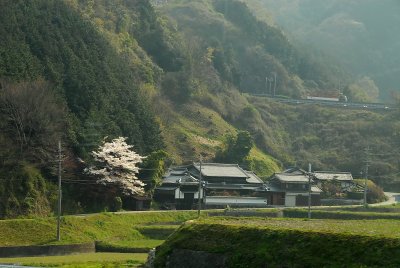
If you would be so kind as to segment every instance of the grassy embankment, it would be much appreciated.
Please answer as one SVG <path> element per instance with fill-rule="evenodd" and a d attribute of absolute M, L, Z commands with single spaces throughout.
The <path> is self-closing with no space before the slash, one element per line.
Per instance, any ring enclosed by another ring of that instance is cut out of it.
<path fill-rule="evenodd" d="M 202 219 L 186 224 L 168 238 L 167 242 L 163 244 L 157 254 L 156 267 L 161 267 L 165 261 L 165 257 L 171 253 L 173 249 L 184 249 L 221 254 L 227 258 L 226 263 L 227 267 L 274 267 L 381 267 L 400 267 L 400 235 L 398 231 L 400 227 L 400 221 L 390 220 L 312 220 L 290 219 L 240 218 L 228 218 L 216 217 L 214 218 Z"/>
<path fill-rule="evenodd" d="M 218 217 L 208 217 L 182 227 L 179 233 L 175 233 L 162 248 L 159 260 L 173 248 L 179 248 L 183 245 L 187 248 L 225 254 L 229 254 L 229 265 L 234 266 L 242 260 L 249 261 L 238 252 L 252 252 L 254 261 L 248 264 L 257 265 L 262 262 L 277 263 L 287 255 L 277 252 L 277 249 L 288 248 L 283 251 L 295 254 L 308 255 L 310 263 L 324 264 L 320 256 L 330 257 L 342 254 L 348 257 L 337 259 L 342 263 L 355 254 L 364 254 L 362 250 L 352 250 L 358 247 L 372 247 L 376 251 L 367 251 L 379 255 L 383 260 L 387 259 L 383 251 L 395 254 L 400 250 L 400 235 L 397 231 L 400 227 L 400 220 L 381 220 L 385 218 L 397 218 L 398 206 L 364 208 L 360 207 L 329 208 L 312 211 L 313 217 L 322 219 L 305 220 L 299 219 L 268 219 L 260 217 L 273 217 L 277 215 L 278 209 L 234 210 L 253 212 L 257 217 L 248 218 Z M 149 212 L 126 214 L 103 213 L 86 216 L 68 216 L 63 218 L 61 229 L 62 242 L 55 241 L 56 220 L 52 218 L 38 219 L 20 219 L 0 221 L 0 246 L 62 244 L 98 241 L 98 249 L 108 252 L 145 252 L 150 248 L 161 245 L 170 234 L 177 229 L 182 222 L 196 218 L 196 212 L 186 212 L 169 211 L 165 212 Z M 16 263 L 54 267 L 118 267 L 124 265 L 136 266 L 144 263 L 147 253 L 116 254 L 104 253 L 59 257 L 44 257 L 0 259 L 0 263 Z M 287 217 L 304 217 L 306 209 L 288 209 L 283 213 Z M 312 255 L 312 250 L 327 252 L 319 256 Z M 376 257 L 367 257 L 368 263 L 377 263 Z M 349 252 L 341 252 L 337 247 L 345 247 Z M 292 257 L 287 260 L 288 265 L 297 258 Z M 325 250 L 325 246 L 339 250 L 337 254 L 333 249 Z M 301 249 L 305 246 L 312 248 L 306 252 Z M 336 217 L 336 220 L 326 219 Z M 273 246 L 268 246 L 271 242 Z"/>
<path fill-rule="evenodd" d="M 93 241 L 102 241 L 105 243 L 123 243 L 130 242 L 133 247 L 136 242 L 144 239 L 148 240 L 147 236 L 142 234 L 140 230 L 148 230 L 141 225 L 163 225 L 158 227 L 159 232 L 166 232 L 166 230 L 174 230 L 171 226 L 175 226 L 185 221 L 196 217 L 196 212 L 179 212 L 170 211 L 166 212 L 150 212 L 126 214 L 116 214 L 108 213 L 96 214 L 85 216 L 67 216 L 62 218 L 61 229 L 61 235 L 62 239 L 59 243 L 55 240 L 56 228 L 56 220 L 53 218 L 5 220 L 0 221 L 0 246 L 62 244 L 82 243 Z M 157 230 L 155 226 L 152 230 Z"/>
<path fill-rule="evenodd" d="M 61 231 L 61 241 L 57 242 L 55 238 L 56 230 L 56 222 L 55 218 L 0 220 L 0 246 L 46 245 L 51 244 L 71 244 L 98 241 L 97 250 L 107 252 L 132 252 L 129 254 L 113 254 L 107 253 L 83 254 L 61 257 L 45 257 L 23 258 L 0 259 L 0 263 L 16 263 L 54 267 L 58 266 L 65 267 L 119 267 L 123 265 L 133 266 L 143 264 L 147 256 L 146 252 L 150 249 L 161 244 L 183 222 L 196 217 L 198 212 L 187 212 L 168 211 L 164 212 L 149 212 L 126 214 L 118 214 L 106 213 L 83 216 L 67 216 L 62 218 Z"/>
<path fill-rule="evenodd" d="M 387 219 L 400 220 L 400 205 L 389 205 L 387 206 L 377 206 L 373 207 L 371 206 L 366 208 L 362 206 L 325 207 L 313 207 L 311 211 L 312 219 L 323 219 L 358 220 L 366 220 Z M 257 209 L 233 209 L 209 213 L 210 216 L 224 216 L 247 217 L 270 217 L 275 218 L 279 217 L 288 218 L 308 218 L 308 208 L 285 208 L 281 209 L 273 208 L 259 208 Z"/>
<path fill-rule="evenodd" d="M 40 267 L 52 267 L 75 268 L 101 268 L 108 267 L 106 268 L 127 267 L 140 267 L 140 265 L 144 264 L 147 258 L 147 254 L 143 253 L 91 253 L 87 254 L 81 254 L 62 256 L 36 257 L 10 258 L 1 258 L 0 263 L 5 263 L 16 264 Z"/>

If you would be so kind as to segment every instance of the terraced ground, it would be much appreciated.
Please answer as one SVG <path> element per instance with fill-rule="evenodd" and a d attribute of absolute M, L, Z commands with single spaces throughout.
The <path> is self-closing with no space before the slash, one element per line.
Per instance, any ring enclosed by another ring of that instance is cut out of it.
<path fill-rule="evenodd" d="M 201 262 L 205 254 L 213 254 L 212 258 L 224 263 L 225 267 L 400 267 L 400 220 L 342 220 L 320 219 L 313 220 L 297 219 L 246 218 L 216 217 L 188 222 L 168 238 L 166 242 L 157 250 L 156 259 L 156 267 L 164 267 L 168 255 L 169 262 L 176 263 L 176 256 L 180 256 L 180 260 L 190 265 Z M 190 259 L 182 259 L 182 255 L 190 255 Z"/>
<path fill-rule="evenodd" d="M 61 226 L 61 242 L 55 241 L 56 228 L 55 218 L 37 219 L 28 219 L 6 220 L 0 221 L 0 246 L 44 245 L 55 244 L 72 244 L 96 241 L 96 253 L 88 254 L 79 254 L 67 256 L 61 256 L 14 258 L 0 258 L 0 263 L 20 264 L 25 265 L 46 267 L 137 267 L 144 264 L 149 250 L 163 243 L 167 237 L 179 227 L 183 222 L 197 217 L 197 212 L 165 211 L 167 212 L 145 212 L 121 214 L 105 213 L 86 216 L 68 216 L 63 218 Z"/>
<path fill-rule="evenodd" d="M 61 228 L 62 242 L 55 241 L 56 222 L 54 218 L 5 220 L 0 221 L 0 246 L 63 244 L 80 243 L 98 241 L 96 246 L 98 253 L 66 256 L 18 258 L 0 259 L 0 263 L 9 263 L 48 267 L 138 267 L 144 264 L 149 249 L 160 246 L 157 253 L 156 266 L 161 268 L 166 257 L 175 249 L 183 249 L 208 252 L 226 257 L 228 267 L 258 267 L 268 263 L 273 266 L 305 267 L 297 264 L 301 262 L 312 267 L 322 266 L 333 267 L 348 263 L 355 267 L 367 266 L 393 267 L 400 266 L 400 206 L 370 207 L 315 208 L 312 212 L 313 220 L 303 219 L 307 214 L 307 209 L 285 209 L 282 214 L 278 209 L 234 210 L 203 211 L 201 218 L 197 219 L 197 212 L 178 211 L 129 213 L 123 214 L 104 213 L 85 216 L 68 216 L 63 218 Z M 352 259 L 364 261 L 351 263 Z M 287 218 L 277 218 L 282 215 Z"/>

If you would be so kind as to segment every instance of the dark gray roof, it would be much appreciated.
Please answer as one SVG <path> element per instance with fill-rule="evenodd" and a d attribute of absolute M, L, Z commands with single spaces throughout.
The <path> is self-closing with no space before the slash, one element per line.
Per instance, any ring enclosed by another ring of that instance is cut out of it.
<path fill-rule="evenodd" d="M 306 171 L 297 167 L 292 167 L 290 168 L 289 168 L 283 171 L 282 173 L 297 175 L 303 175 L 307 173 Z"/>
<path fill-rule="evenodd" d="M 187 185 L 192 184 L 197 185 L 199 184 L 199 180 L 195 178 L 189 174 L 186 174 L 180 178 L 178 182 L 181 184 L 185 184 Z"/>
<path fill-rule="evenodd" d="M 240 190 L 254 190 L 260 188 L 260 186 L 259 185 L 241 184 L 232 184 L 214 183 L 207 183 L 205 187 L 209 189 L 221 189 Z"/>
<path fill-rule="evenodd" d="M 269 192 L 308 192 L 308 188 L 303 190 L 295 189 L 297 190 L 287 189 L 283 189 L 277 185 L 269 184 L 266 186 L 266 190 Z M 322 191 L 320 188 L 314 185 L 312 185 L 311 188 L 311 192 L 314 193 L 321 193 Z"/>
<path fill-rule="evenodd" d="M 165 183 L 178 183 L 179 181 L 184 175 L 169 175 L 165 177 L 164 177 L 162 182 Z"/>
<path fill-rule="evenodd" d="M 177 189 L 178 187 L 179 186 L 173 187 L 159 186 L 161 187 L 157 187 L 156 190 L 161 191 L 173 191 Z"/>
<path fill-rule="evenodd" d="M 203 176 L 214 177 L 221 177 L 242 178 L 248 178 L 249 176 L 246 172 L 237 165 L 235 164 L 230 164 L 208 163 L 202 163 L 201 168 L 201 172 Z M 198 163 L 194 163 L 194 167 L 198 170 L 200 170 L 200 164 Z"/>
<path fill-rule="evenodd" d="M 348 172 L 331 172 L 319 171 L 315 171 L 314 174 L 315 178 L 319 180 L 329 180 L 348 181 L 352 181 L 353 179 L 352 174 Z"/>
<path fill-rule="evenodd" d="M 285 190 L 284 190 L 278 186 L 277 185 L 269 184 L 265 187 L 266 189 L 266 191 L 273 192 L 285 192 Z"/>
<path fill-rule="evenodd" d="M 256 184 L 260 183 L 260 184 L 264 182 L 254 173 L 250 171 L 245 171 L 248 176 L 250 176 L 245 180 L 249 183 L 258 183 Z"/>

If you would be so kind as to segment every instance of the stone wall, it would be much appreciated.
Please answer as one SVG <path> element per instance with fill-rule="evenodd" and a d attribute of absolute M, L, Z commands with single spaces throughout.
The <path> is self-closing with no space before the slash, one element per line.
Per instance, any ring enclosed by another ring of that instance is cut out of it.
<path fill-rule="evenodd" d="M 95 243 L 93 242 L 91 243 L 82 244 L 60 245 L 56 245 L 34 246 L 22 246 L 4 247 L 0 247 L 0 257 L 4 258 L 11 257 L 18 257 L 41 256 L 47 256 L 62 255 L 66 255 L 76 253 L 95 253 Z"/>

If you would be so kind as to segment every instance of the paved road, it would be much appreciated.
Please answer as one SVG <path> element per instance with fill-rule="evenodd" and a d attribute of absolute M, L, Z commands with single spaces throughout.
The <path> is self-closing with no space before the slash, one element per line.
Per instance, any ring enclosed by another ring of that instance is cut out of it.
<path fill-rule="evenodd" d="M 400 202 L 400 193 L 386 192 L 385 193 L 385 194 L 388 198 L 388 200 L 380 203 L 370 204 L 368 205 L 372 206 L 376 206 L 389 205 L 395 204 L 399 202 Z"/>
<path fill-rule="evenodd" d="M 298 105 L 310 104 L 317 105 L 336 107 L 340 107 L 344 109 L 352 109 L 375 110 L 380 110 L 387 111 L 397 109 L 397 107 L 390 104 L 380 103 L 358 103 L 350 102 L 328 101 L 319 100 L 297 99 L 290 99 L 277 97 L 273 98 L 269 95 L 261 94 L 252 94 L 250 95 L 261 97 L 266 97 L 270 100 L 283 103 Z"/>

